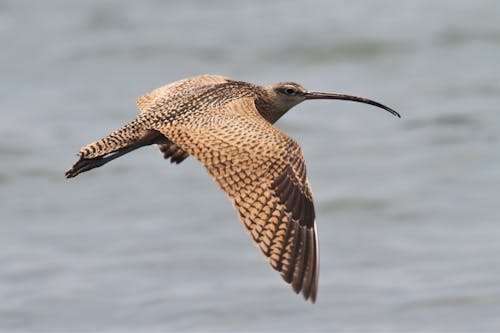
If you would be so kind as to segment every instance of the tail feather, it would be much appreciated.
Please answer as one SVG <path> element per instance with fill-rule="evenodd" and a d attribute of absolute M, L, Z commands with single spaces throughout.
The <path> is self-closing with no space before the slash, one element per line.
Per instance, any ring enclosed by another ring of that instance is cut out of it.
<path fill-rule="evenodd" d="M 154 130 L 145 130 L 139 131 L 137 127 L 134 128 L 130 123 L 102 139 L 86 146 L 82 148 L 79 152 L 80 159 L 65 173 L 66 178 L 70 178 L 75 177 L 81 173 L 103 165 L 123 155 L 141 147 L 153 144 L 161 144 L 166 142 L 166 138 L 159 132 Z"/>

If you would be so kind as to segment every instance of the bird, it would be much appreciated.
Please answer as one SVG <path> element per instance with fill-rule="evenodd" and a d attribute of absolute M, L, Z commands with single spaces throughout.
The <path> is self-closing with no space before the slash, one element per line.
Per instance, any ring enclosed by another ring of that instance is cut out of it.
<path fill-rule="evenodd" d="M 218 75 L 204 74 L 183 79 L 158 88 L 137 98 L 136 103 L 140 111 L 137 117 L 114 132 L 80 149 L 78 153 L 79 159 L 64 175 L 69 178 L 103 165 L 138 148 L 151 145 L 157 145 L 164 158 L 178 165 L 191 155 L 203 165 L 222 191 L 226 193 L 252 242 L 261 252 L 270 265 L 297 294 L 302 293 L 304 299 L 316 303 L 319 273 L 319 247 L 312 190 L 306 174 L 306 166 L 301 148 L 295 140 L 276 127 L 274 123 L 293 107 L 306 100 L 323 99 L 355 101 L 372 105 L 383 109 L 400 118 L 400 114 L 387 106 L 370 99 L 345 94 L 308 91 L 300 84 L 292 82 L 282 82 L 266 86 L 261 86 Z"/>

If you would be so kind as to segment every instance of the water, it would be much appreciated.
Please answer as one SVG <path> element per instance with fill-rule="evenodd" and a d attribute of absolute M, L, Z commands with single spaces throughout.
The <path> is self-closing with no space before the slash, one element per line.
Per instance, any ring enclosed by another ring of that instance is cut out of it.
<path fill-rule="evenodd" d="M 464 1 L 271 1 L 175 1 L 35 1 L 5 0 L 0 3 L 0 108 L 2 115 L 0 126 L 0 331 L 369 331 L 500 331 L 500 170 L 500 4 L 497 0 Z M 72 180 L 64 180 L 63 173 L 74 161 L 77 148 L 110 132 L 135 116 L 134 97 L 163 84 L 198 73 L 216 73 L 261 84 L 287 80 L 295 80 L 314 90 L 345 92 L 373 98 L 394 107 L 404 115 L 401 121 L 370 106 L 345 102 L 308 102 L 297 107 L 277 124 L 301 143 L 308 163 L 308 174 L 314 190 L 321 245 L 320 287 L 317 305 L 304 302 L 270 269 L 248 239 L 224 195 L 192 158 L 175 167 L 165 162 L 154 148 L 147 148 Z"/>

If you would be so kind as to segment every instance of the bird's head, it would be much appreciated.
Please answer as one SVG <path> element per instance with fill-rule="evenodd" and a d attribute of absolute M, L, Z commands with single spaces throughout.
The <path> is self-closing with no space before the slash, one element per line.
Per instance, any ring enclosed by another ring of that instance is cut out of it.
<path fill-rule="evenodd" d="M 300 84 L 292 82 L 282 82 L 267 87 L 267 89 L 270 93 L 270 100 L 266 100 L 268 108 L 270 106 L 269 110 L 266 110 L 268 114 L 266 118 L 272 122 L 276 121 L 278 119 L 289 110 L 296 105 L 306 100 L 315 99 L 333 99 L 354 101 L 376 106 L 385 110 L 398 117 L 401 115 L 389 107 L 375 101 L 361 97 L 350 95 L 335 93 L 312 92 L 306 89 Z"/>
<path fill-rule="evenodd" d="M 284 109 L 288 110 L 294 106 L 300 103 L 306 99 L 306 95 L 308 91 L 301 85 L 297 83 L 291 82 L 284 82 L 275 84 L 270 87 L 272 91 L 273 99 L 273 104 L 280 110 Z"/>

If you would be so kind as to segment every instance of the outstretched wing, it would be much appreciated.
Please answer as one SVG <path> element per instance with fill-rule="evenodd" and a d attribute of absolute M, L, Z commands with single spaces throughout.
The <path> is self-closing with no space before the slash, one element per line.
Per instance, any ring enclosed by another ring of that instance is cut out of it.
<path fill-rule="evenodd" d="M 207 85 L 223 83 L 230 81 L 230 78 L 218 75 L 211 75 L 205 74 L 184 79 L 174 82 L 153 90 L 141 96 L 136 99 L 137 106 L 141 112 L 152 112 L 151 107 L 155 105 L 156 101 L 160 98 L 170 98 L 176 95 L 183 94 L 199 87 Z M 190 155 L 181 149 L 175 144 L 171 142 L 165 142 L 157 145 L 160 151 L 162 152 L 165 159 L 170 159 L 172 163 L 180 163 Z"/>
<path fill-rule="evenodd" d="M 149 111 L 149 108 L 154 105 L 157 99 L 163 97 L 168 98 L 171 96 L 181 94 L 193 89 L 206 85 L 218 84 L 227 82 L 232 80 L 230 78 L 218 75 L 204 74 L 183 79 L 163 86 L 153 90 L 141 96 L 136 99 L 137 106 L 141 112 L 145 112 Z"/>
<path fill-rule="evenodd" d="M 306 174 L 305 162 L 300 147 L 295 141 L 262 118 L 258 113 L 252 98 L 242 98 L 208 110 L 204 110 L 202 115 L 174 125 L 159 125 L 155 128 L 177 145 L 200 161 L 230 199 L 253 242 L 258 246 L 273 268 L 278 271 L 286 282 L 291 283 L 296 293 L 302 292 L 305 298 L 315 301 L 318 283 L 318 263 L 319 257 L 316 225 L 312 194 Z"/>

